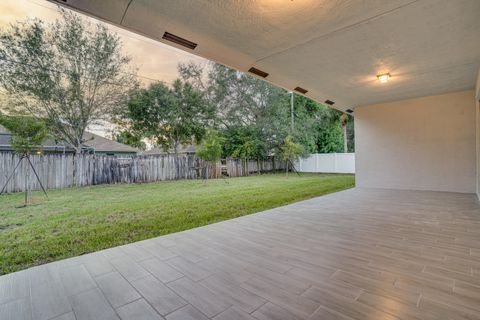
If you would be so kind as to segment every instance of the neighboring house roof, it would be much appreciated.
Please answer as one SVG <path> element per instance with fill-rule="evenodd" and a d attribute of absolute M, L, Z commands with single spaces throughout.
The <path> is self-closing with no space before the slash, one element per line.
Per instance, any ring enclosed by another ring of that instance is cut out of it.
<path fill-rule="evenodd" d="M 90 132 L 85 132 L 84 137 L 85 142 L 84 143 L 85 146 L 92 148 L 97 152 L 117 152 L 132 153 L 136 153 L 140 152 L 139 150 L 130 146 L 108 139 L 95 134 Z"/>
<path fill-rule="evenodd" d="M 164 148 L 158 147 L 153 148 L 153 149 L 146 151 L 143 152 L 142 155 L 154 155 L 173 154 L 174 152 L 175 151 L 171 148 L 168 152 L 163 149 Z M 196 153 L 196 148 L 198 147 L 194 144 L 191 144 L 187 145 L 183 145 L 179 147 L 178 152 L 180 154 L 192 154 Z"/>
<path fill-rule="evenodd" d="M 9 134 L 9 132 L 5 127 L 0 124 L 0 134 Z"/>
<path fill-rule="evenodd" d="M 11 134 L 4 126 L 0 125 L 0 150 L 12 150 L 11 145 Z M 43 144 L 42 147 L 43 150 L 52 151 L 65 151 L 63 150 L 69 151 L 69 148 L 64 145 L 63 143 L 56 141 L 52 139 L 46 139 Z"/>
<path fill-rule="evenodd" d="M 92 149 L 96 152 L 128 153 L 139 153 L 139 150 L 130 146 L 105 138 L 90 132 L 86 132 L 84 135 L 85 142 L 84 145 L 87 149 Z M 42 149 L 47 150 L 61 150 L 66 149 L 66 151 L 73 151 L 72 149 L 61 142 L 57 142 L 52 139 L 46 139 L 42 145 Z M 0 149 L 10 149 L 11 143 L 10 144 L 11 135 L 9 131 L 4 127 L 0 124 Z"/>

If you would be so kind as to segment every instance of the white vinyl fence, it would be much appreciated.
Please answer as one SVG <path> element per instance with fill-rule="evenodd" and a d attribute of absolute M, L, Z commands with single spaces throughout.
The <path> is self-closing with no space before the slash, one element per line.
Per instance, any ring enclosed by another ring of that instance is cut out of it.
<path fill-rule="evenodd" d="M 302 172 L 336 173 L 355 173 L 355 153 L 327 153 L 323 154 L 312 154 L 307 158 L 303 159 L 303 158 L 296 162 L 295 167 L 297 171 Z"/>

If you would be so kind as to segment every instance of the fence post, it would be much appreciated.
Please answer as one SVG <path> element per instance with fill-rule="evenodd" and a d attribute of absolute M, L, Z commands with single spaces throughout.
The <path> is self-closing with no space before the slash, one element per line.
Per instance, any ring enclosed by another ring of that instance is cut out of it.
<path fill-rule="evenodd" d="M 334 173 L 337 173 L 338 171 L 338 161 L 337 154 L 335 151 L 334 156 Z"/>

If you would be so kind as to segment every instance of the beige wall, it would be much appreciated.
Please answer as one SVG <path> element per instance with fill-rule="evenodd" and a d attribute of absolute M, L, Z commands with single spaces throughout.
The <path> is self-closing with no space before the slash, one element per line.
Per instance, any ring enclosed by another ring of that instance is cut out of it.
<path fill-rule="evenodd" d="M 475 92 L 476 92 L 475 99 L 476 109 L 475 107 L 476 117 L 476 190 L 477 196 L 480 201 L 480 70 L 479 68 L 477 79 Z"/>
<path fill-rule="evenodd" d="M 360 107 L 355 108 L 356 152 L 356 178 L 357 186 L 362 187 L 404 189 L 446 191 L 469 193 L 476 193 L 476 169 L 475 90 L 440 95 Z"/>

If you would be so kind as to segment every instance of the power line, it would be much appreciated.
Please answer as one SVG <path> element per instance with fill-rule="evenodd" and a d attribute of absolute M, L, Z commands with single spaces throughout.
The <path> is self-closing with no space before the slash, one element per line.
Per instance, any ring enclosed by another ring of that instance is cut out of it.
<path fill-rule="evenodd" d="M 168 82 L 164 80 L 161 80 L 145 76 L 140 74 L 130 73 L 129 73 L 125 71 L 118 71 L 123 74 L 135 76 L 139 78 L 140 78 L 154 82 L 160 82 L 166 84 L 173 84 L 173 82 Z M 6 42 L 2 39 L 0 39 L 0 42 L 5 43 L 3 44 L 11 45 L 11 43 Z M 20 48 L 26 49 L 26 47 L 21 45 L 17 45 L 19 44 L 13 46 Z M 9 62 L 17 63 L 20 64 L 21 62 L 10 60 Z M 55 70 L 56 71 L 50 70 L 53 72 L 61 72 L 65 73 L 65 71 L 61 71 Z M 33 67 L 37 67 L 39 66 L 34 66 L 26 64 L 24 64 Z M 3 60 L 9 60 L 4 58 Z"/>
<path fill-rule="evenodd" d="M 68 75 L 70 74 L 66 71 L 62 70 L 58 70 L 50 68 L 47 68 L 43 66 L 38 66 L 30 64 L 24 62 L 16 61 L 11 59 L 0 57 L 0 61 L 1 60 L 11 63 L 22 65 L 24 65 L 32 68 L 41 69 L 54 73 L 60 73 Z M 105 83 L 117 86 L 124 86 L 124 85 L 116 83 L 109 82 L 105 82 Z M 166 84 L 168 84 L 168 83 L 164 81 L 147 78 L 148 79 L 155 81 L 162 82 Z M 126 73 L 124 72 L 119 72 L 124 74 L 135 75 L 133 74 Z M 91 78 L 85 78 L 88 80 L 94 80 Z"/>

